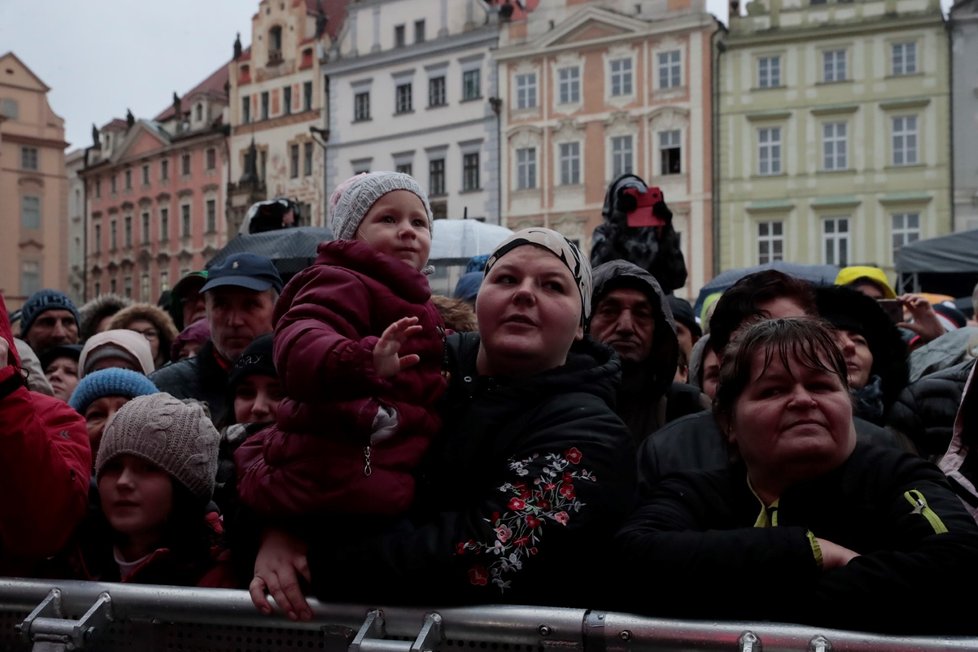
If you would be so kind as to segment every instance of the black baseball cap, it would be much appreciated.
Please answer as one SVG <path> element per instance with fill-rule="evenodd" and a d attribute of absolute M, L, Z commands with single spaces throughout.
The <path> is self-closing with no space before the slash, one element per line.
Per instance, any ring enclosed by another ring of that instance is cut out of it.
<path fill-rule="evenodd" d="M 215 288 L 225 286 L 236 286 L 260 292 L 273 288 L 280 292 L 283 286 L 282 280 L 273 262 L 267 257 L 247 252 L 241 252 L 229 256 L 222 262 L 209 268 L 207 280 L 199 292 L 206 292 Z"/>

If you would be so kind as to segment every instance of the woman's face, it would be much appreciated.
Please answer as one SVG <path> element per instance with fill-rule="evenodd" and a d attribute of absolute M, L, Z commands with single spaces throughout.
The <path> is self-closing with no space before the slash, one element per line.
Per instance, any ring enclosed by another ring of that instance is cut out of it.
<path fill-rule="evenodd" d="M 152 357 L 154 361 L 159 362 L 160 333 L 154 324 L 147 320 L 137 319 L 130 322 L 127 328 L 143 335 L 147 340 L 150 346 Z"/>
<path fill-rule="evenodd" d="M 95 400 L 86 408 L 84 416 L 86 421 L 86 426 L 92 451 L 92 459 L 94 464 L 95 457 L 99 449 L 100 441 L 105 427 L 109 419 L 113 415 L 126 403 L 132 399 L 122 396 L 105 396 Z"/>
<path fill-rule="evenodd" d="M 787 368 L 776 353 L 764 369 L 765 353 L 763 349 L 753 353 L 749 381 L 735 403 L 728 427 L 728 435 L 735 444 L 747 466 L 755 489 L 773 490 L 775 494 L 797 481 L 817 475 L 836 467 L 849 456 L 855 443 L 850 395 L 841 379 L 835 374 L 823 369 L 810 369 L 791 356 Z"/>
<path fill-rule="evenodd" d="M 107 462 L 98 480 L 99 493 L 103 512 L 113 530 L 131 539 L 136 538 L 142 541 L 161 538 L 165 524 L 173 508 L 173 487 L 170 475 L 155 465 L 137 456 L 122 454 Z"/>
<path fill-rule="evenodd" d="M 873 363 L 873 357 L 866 338 L 857 332 L 838 329 L 836 335 L 846 361 L 848 373 L 848 381 L 851 388 L 856 389 L 861 389 L 868 383 Z"/>
<path fill-rule="evenodd" d="M 44 372 L 46 377 L 50 383 L 54 392 L 54 396 L 64 401 L 68 400 L 78 383 L 78 367 L 77 360 L 70 357 L 59 357 L 54 360 L 45 368 Z"/>
<path fill-rule="evenodd" d="M 575 280 L 569 269 L 555 256 L 545 249 L 531 245 L 524 245 L 510 251 L 496 262 L 482 284 L 476 303 L 477 320 L 481 337 L 478 365 L 479 373 L 489 375 L 528 375 L 563 365 L 572 342 L 584 336 L 581 324 L 581 301 Z"/>
<path fill-rule="evenodd" d="M 702 363 L 702 391 L 712 400 L 716 396 L 720 367 L 717 354 L 711 349 L 708 346 L 704 352 Z"/>
<path fill-rule="evenodd" d="M 240 423 L 266 423 L 274 420 L 278 406 L 285 395 L 280 382 L 277 378 L 257 374 L 246 376 L 236 387 L 234 397 L 234 406 L 235 422 Z"/>

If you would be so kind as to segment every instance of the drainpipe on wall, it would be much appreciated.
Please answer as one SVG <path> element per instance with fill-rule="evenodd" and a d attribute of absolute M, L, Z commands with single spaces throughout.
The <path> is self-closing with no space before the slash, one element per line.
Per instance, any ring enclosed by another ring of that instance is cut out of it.
<path fill-rule="evenodd" d="M 712 48 L 713 56 L 713 65 L 711 102 L 713 141 L 712 179 L 711 183 L 712 195 L 712 232 L 713 236 L 712 249 L 712 272 L 713 276 L 720 274 L 720 222 L 722 214 L 721 205 L 720 160 L 722 145 L 720 138 L 721 128 L 719 99 L 720 77 L 720 58 L 726 49 L 723 39 L 726 29 L 721 22 L 717 20 L 718 29 L 713 34 L 714 47 Z"/>

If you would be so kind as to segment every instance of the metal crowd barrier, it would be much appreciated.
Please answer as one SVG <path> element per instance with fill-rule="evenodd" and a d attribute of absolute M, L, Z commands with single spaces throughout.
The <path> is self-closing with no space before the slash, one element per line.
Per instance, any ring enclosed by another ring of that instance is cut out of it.
<path fill-rule="evenodd" d="M 259 615 L 245 591 L 69 581 L 46 582 L 0 578 L 0 650 L 48 652 L 67 650 L 212 651 L 327 650 L 335 652 L 456 652 L 478 650 L 498 652 L 618 652 L 671 650 L 732 650 L 742 652 L 808 651 L 812 652 L 978 650 L 978 637 L 897 637 L 774 623 L 686 621 L 642 617 L 623 613 L 546 607 L 490 606 L 427 609 L 310 602 L 316 617 L 310 622 L 292 622 L 283 617 Z"/>

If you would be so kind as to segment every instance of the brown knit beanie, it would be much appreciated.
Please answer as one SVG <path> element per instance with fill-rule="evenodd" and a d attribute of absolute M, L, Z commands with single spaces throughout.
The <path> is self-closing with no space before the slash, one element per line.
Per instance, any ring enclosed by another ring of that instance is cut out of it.
<path fill-rule="evenodd" d="M 199 404 L 184 402 L 164 392 L 134 398 L 120 408 L 105 427 L 96 459 L 96 477 L 100 478 L 107 463 L 119 455 L 128 454 L 142 458 L 164 470 L 204 502 L 210 499 L 214 490 L 218 459 L 219 434 Z"/>

